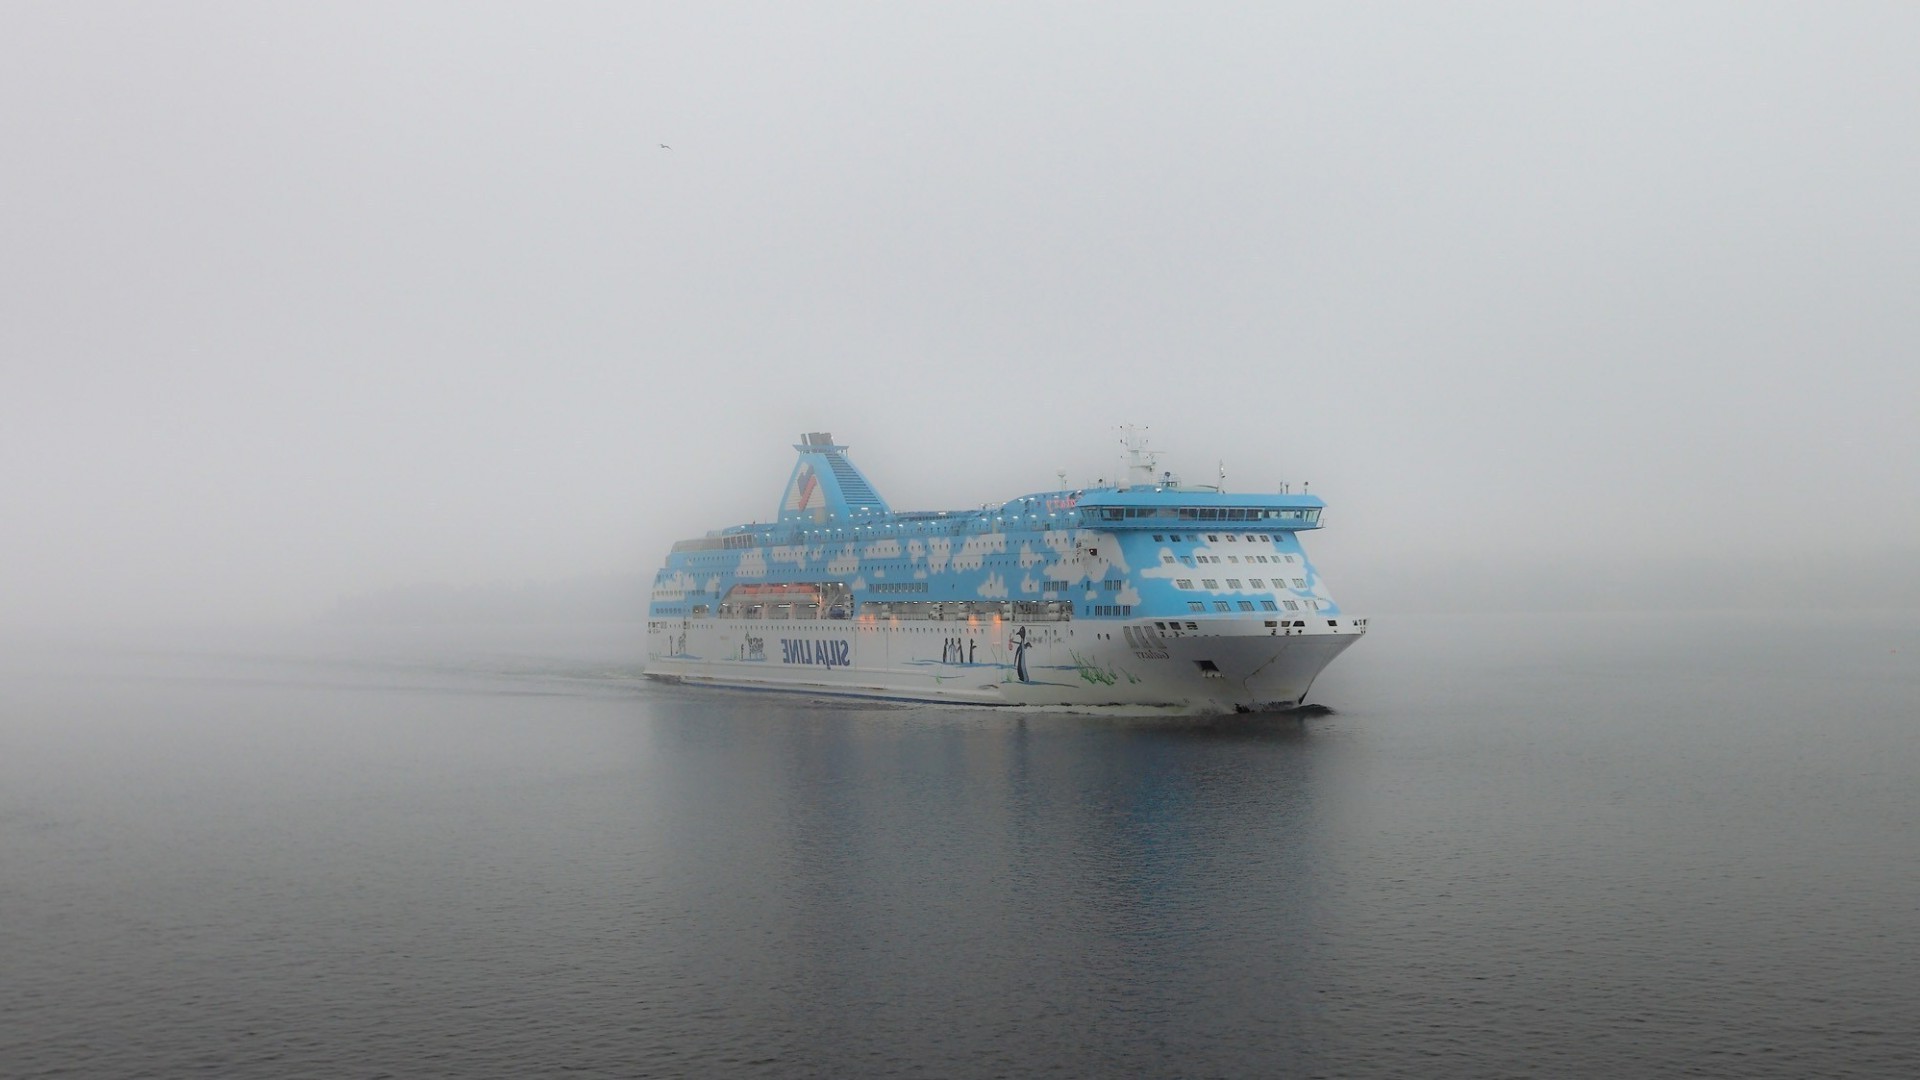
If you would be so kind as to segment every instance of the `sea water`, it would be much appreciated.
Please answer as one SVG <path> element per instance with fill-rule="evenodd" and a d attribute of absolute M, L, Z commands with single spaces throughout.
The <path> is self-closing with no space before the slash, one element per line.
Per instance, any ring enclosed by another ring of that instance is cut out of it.
<path fill-rule="evenodd" d="M 20 637 L 0 660 L 0 1074 L 11 1077 L 1066 1076 L 1920 1075 L 1920 619 L 1912 614 L 1383 617 L 1313 688 L 1329 715 L 1153 718 L 874 705 L 652 685 L 640 677 L 641 627 L 593 626 Z"/>

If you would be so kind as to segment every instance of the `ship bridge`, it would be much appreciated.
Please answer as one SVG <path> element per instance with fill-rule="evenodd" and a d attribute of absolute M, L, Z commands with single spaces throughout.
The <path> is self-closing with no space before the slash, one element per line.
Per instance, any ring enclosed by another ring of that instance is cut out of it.
<path fill-rule="evenodd" d="M 1085 492 L 1077 502 L 1082 526 L 1106 529 L 1161 528 L 1177 525 L 1225 527 L 1231 525 L 1290 531 L 1317 529 L 1324 501 L 1314 495 L 1233 493 L 1205 490 L 1139 487 L 1127 489 L 1105 489 Z"/>

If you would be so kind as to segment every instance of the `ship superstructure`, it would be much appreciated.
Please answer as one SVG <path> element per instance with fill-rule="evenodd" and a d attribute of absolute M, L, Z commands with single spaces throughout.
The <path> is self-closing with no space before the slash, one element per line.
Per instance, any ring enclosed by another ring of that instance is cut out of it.
<path fill-rule="evenodd" d="M 893 511 L 829 434 L 815 432 L 793 446 L 799 455 L 774 522 L 729 527 L 676 543 L 655 579 L 648 618 L 648 676 L 695 684 L 995 705 L 1162 706 L 1209 712 L 1297 708 L 1321 669 L 1366 631 L 1366 621 L 1341 611 L 1300 545 L 1299 533 L 1319 528 L 1323 500 L 1306 493 L 1251 494 L 1181 484 L 1130 432 L 1125 480 L 1111 485 L 1037 492 L 977 511 Z"/>

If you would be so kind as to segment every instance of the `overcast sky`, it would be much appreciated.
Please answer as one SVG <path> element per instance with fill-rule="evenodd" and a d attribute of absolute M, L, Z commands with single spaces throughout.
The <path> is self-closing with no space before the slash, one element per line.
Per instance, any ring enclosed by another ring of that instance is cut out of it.
<path fill-rule="evenodd" d="M 0 622 L 305 618 L 352 594 L 419 582 L 500 583 L 650 571 L 672 539 L 774 512 L 799 431 L 832 430 L 897 509 L 966 506 L 1113 473 L 1119 424 L 1147 424 L 1167 466 L 1248 490 L 1305 480 L 1333 506 L 1311 547 L 1341 586 L 1489 555 L 1581 573 L 1596 560 L 1847 559 L 1920 549 L 1920 4 L 773 5 L 13 3 L 0 10 Z"/>

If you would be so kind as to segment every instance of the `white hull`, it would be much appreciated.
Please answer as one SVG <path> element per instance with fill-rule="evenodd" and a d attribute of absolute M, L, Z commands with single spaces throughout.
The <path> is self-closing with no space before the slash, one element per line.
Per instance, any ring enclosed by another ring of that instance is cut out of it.
<path fill-rule="evenodd" d="M 709 619 L 661 620 L 650 623 L 646 673 L 651 677 L 709 686 L 797 691 L 899 700 L 939 701 L 980 705 L 1169 707 L 1200 712 L 1260 711 L 1300 706 L 1317 674 L 1365 631 L 1365 620 L 1342 619 L 1310 628 L 1277 627 L 1256 619 L 1207 619 L 1192 629 L 1165 629 L 1186 624 L 1155 620 L 1018 623 L 993 621 L 763 620 Z"/>

